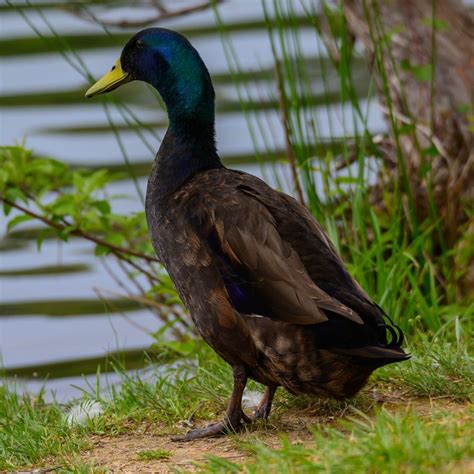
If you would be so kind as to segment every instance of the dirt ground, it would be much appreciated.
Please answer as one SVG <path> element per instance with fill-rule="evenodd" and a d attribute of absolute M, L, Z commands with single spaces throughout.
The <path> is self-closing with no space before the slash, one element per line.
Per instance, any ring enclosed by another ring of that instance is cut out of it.
<path fill-rule="evenodd" d="M 168 473 L 174 468 L 193 469 L 195 462 L 204 461 L 206 455 L 216 454 L 232 461 L 242 461 L 246 456 L 232 445 L 229 439 L 220 438 L 196 441 L 192 443 L 173 443 L 166 437 L 135 434 L 121 436 L 117 438 L 102 438 L 97 440 L 95 448 L 82 457 L 83 461 L 101 466 L 112 472 L 129 473 Z M 172 454 L 168 460 L 160 460 L 140 461 L 137 457 L 138 452 L 146 450 L 158 450 L 169 450 Z"/>
<path fill-rule="evenodd" d="M 306 444 L 311 442 L 310 426 L 323 423 L 333 423 L 347 414 L 342 411 L 325 413 L 325 407 L 316 405 L 301 409 L 294 408 L 287 410 L 282 410 L 266 424 L 262 423 L 239 435 L 187 442 L 172 442 L 169 435 L 160 435 L 156 427 L 144 426 L 133 432 L 115 437 L 92 437 L 93 448 L 81 454 L 81 461 L 106 468 L 108 472 L 121 473 L 167 473 L 177 469 L 193 471 L 197 469 L 196 464 L 204 462 L 208 455 L 219 456 L 233 462 L 242 462 L 249 456 L 244 449 L 239 448 L 239 442 L 251 440 L 256 435 L 269 446 L 278 447 L 280 440 L 280 434 L 284 433 L 292 443 Z M 399 394 L 392 393 L 388 395 L 373 394 L 373 405 L 382 405 L 391 411 L 402 410 L 409 406 L 421 415 L 426 415 L 435 408 L 442 408 L 462 412 L 466 409 L 465 405 L 452 402 L 446 399 L 408 399 Z M 139 451 L 164 450 L 172 453 L 168 459 L 143 461 L 138 459 Z M 204 426 L 206 422 L 199 422 L 195 426 Z M 187 430 L 183 428 L 183 433 Z"/>
<path fill-rule="evenodd" d="M 210 439 L 196 440 L 192 442 L 172 442 L 169 435 L 156 435 L 140 432 L 136 432 L 116 437 L 96 437 L 92 439 L 94 446 L 90 451 L 84 452 L 81 457 L 81 461 L 104 467 L 110 472 L 125 473 L 167 473 L 178 468 L 192 471 L 196 469 L 196 463 L 203 463 L 208 455 L 219 456 L 233 462 L 242 462 L 249 456 L 246 452 L 238 447 L 238 441 L 244 441 L 252 439 L 252 434 L 257 434 L 267 445 L 276 447 L 279 443 L 279 433 L 285 432 L 291 441 L 297 443 L 305 443 L 311 441 L 311 436 L 308 427 L 317 423 L 317 417 L 304 416 L 298 417 L 293 413 L 282 417 L 278 422 L 278 427 L 274 426 L 261 424 L 251 432 L 241 433 L 237 436 L 228 436 Z M 171 453 L 170 459 L 143 461 L 139 460 L 137 456 L 138 451 L 165 450 Z M 196 426 L 205 426 L 206 422 L 196 423 Z"/>

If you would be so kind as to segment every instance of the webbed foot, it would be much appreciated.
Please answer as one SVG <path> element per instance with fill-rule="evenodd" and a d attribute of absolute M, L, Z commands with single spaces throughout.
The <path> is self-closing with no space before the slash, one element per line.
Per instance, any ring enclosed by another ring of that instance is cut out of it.
<path fill-rule="evenodd" d="M 250 423 L 251 419 L 243 412 L 241 404 L 242 395 L 247 381 L 247 375 L 245 369 L 239 366 L 233 367 L 234 383 L 234 388 L 228 406 L 227 413 L 223 422 L 211 424 L 203 428 L 194 429 L 190 431 L 185 435 L 172 437 L 172 441 L 192 441 L 192 440 L 218 436 L 233 432 L 239 431 L 244 423 Z"/>
<path fill-rule="evenodd" d="M 218 423 L 213 423 L 203 428 L 194 429 L 190 431 L 184 435 L 174 436 L 170 439 L 175 442 L 184 442 L 191 441 L 197 439 L 216 437 L 225 434 L 228 428 L 224 422 Z"/>

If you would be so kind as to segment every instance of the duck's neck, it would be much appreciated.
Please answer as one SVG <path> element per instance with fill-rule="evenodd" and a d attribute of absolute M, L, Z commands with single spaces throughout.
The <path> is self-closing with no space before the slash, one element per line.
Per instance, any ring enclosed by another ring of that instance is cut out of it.
<path fill-rule="evenodd" d="M 177 190 L 186 182 L 198 173 L 202 171 L 223 166 L 217 153 L 215 142 L 214 115 L 214 93 L 207 69 L 192 85 L 177 83 L 171 86 L 157 87 L 166 105 L 169 118 L 169 127 L 159 149 L 148 183 L 148 197 L 152 199 L 155 204 L 162 205 Z"/>

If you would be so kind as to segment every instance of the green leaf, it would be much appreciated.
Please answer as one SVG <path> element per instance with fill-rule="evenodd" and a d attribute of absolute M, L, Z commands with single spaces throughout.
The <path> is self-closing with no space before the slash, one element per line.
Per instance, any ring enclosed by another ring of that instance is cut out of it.
<path fill-rule="evenodd" d="M 28 203 L 28 199 L 26 195 L 18 188 L 9 188 L 6 192 L 6 196 L 9 200 L 14 202 L 18 200 L 20 200 L 24 202 L 24 203 Z"/>
<path fill-rule="evenodd" d="M 3 202 L 3 211 L 5 216 L 8 216 L 10 213 L 12 208 L 11 205 L 5 202 Z"/>
<path fill-rule="evenodd" d="M 331 7 L 324 3 L 323 2 L 324 14 L 326 19 L 330 27 L 332 35 L 335 39 L 340 39 L 346 32 L 344 26 L 344 19 L 342 11 L 340 8 L 334 8 L 331 4 Z"/>
<path fill-rule="evenodd" d="M 116 246 L 120 246 L 124 241 L 124 237 L 123 235 L 118 233 L 114 233 L 107 236 L 106 241 L 112 245 Z"/>
<path fill-rule="evenodd" d="M 57 232 L 57 236 L 62 240 L 64 241 L 68 241 L 70 233 L 77 229 L 73 226 L 69 226 L 62 229 Z"/>
<path fill-rule="evenodd" d="M 7 228 L 7 232 L 9 232 L 15 227 L 22 223 L 33 219 L 33 217 L 29 215 L 20 215 L 15 217 L 8 222 Z"/>
<path fill-rule="evenodd" d="M 431 164 L 429 163 L 424 163 L 420 168 L 420 176 L 426 177 L 431 172 L 432 168 Z"/>
<path fill-rule="evenodd" d="M 415 78 L 419 80 L 420 81 L 430 81 L 432 77 L 433 68 L 432 64 L 425 64 L 427 65 L 412 66 L 412 72 Z"/>
<path fill-rule="evenodd" d="M 91 175 L 83 178 L 82 188 L 77 188 L 83 193 L 88 195 L 94 191 L 103 188 L 109 180 L 108 171 L 102 169 L 95 172 Z"/>
<path fill-rule="evenodd" d="M 9 181 L 8 180 L 9 175 L 6 170 L 2 169 L 0 169 L 0 186 L 5 184 Z"/>
<path fill-rule="evenodd" d="M 346 176 L 340 176 L 334 179 L 335 182 L 341 184 L 355 184 L 360 180 L 356 177 Z"/>
<path fill-rule="evenodd" d="M 386 39 L 387 39 L 391 41 L 392 37 L 398 35 L 406 30 L 406 29 L 405 25 L 401 24 L 397 24 L 395 25 L 387 31 L 385 35 Z"/>
<path fill-rule="evenodd" d="M 463 104 L 461 104 L 457 106 L 457 111 L 462 114 L 466 114 L 470 111 L 471 105 L 467 103 Z"/>
<path fill-rule="evenodd" d="M 411 64 L 408 59 L 402 59 L 400 62 L 401 69 L 405 71 L 410 71 L 417 80 L 422 81 L 427 81 L 431 80 L 433 71 L 433 64 L 417 65 Z"/>
<path fill-rule="evenodd" d="M 103 256 L 108 254 L 112 251 L 109 248 L 99 244 L 99 245 L 96 246 L 95 251 L 95 255 L 98 256 Z"/>
<path fill-rule="evenodd" d="M 103 215 L 107 215 L 110 214 L 111 210 L 111 207 L 108 201 L 104 200 L 98 200 L 100 201 L 96 201 L 92 202 L 92 206 L 96 207 Z"/>
<path fill-rule="evenodd" d="M 427 16 L 421 20 L 421 23 L 425 26 L 429 28 L 434 27 L 435 30 L 441 31 L 445 31 L 449 29 L 449 23 L 444 20 L 436 18 L 434 18 L 431 16 Z"/>
<path fill-rule="evenodd" d="M 398 128 L 398 132 L 400 135 L 405 134 L 409 135 L 415 132 L 416 129 L 415 124 L 411 123 L 409 124 L 403 124 Z"/>
<path fill-rule="evenodd" d="M 59 197 L 50 205 L 50 209 L 53 214 L 61 216 L 68 215 L 72 215 L 75 213 L 76 209 L 75 197 L 72 195 L 64 195 Z"/>
<path fill-rule="evenodd" d="M 82 173 L 75 171 L 72 176 L 72 181 L 73 185 L 78 191 L 83 192 L 84 184 L 84 177 L 80 174 Z"/>
<path fill-rule="evenodd" d="M 435 157 L 440 155 L 439 151 L 435 145 L 430 145 L 432 146 L 423 149 L 423 154 L 424 156 Z"/>
<path fill-rule="evenodd" d="M 51 229 L 49 228 L 47 228 L 42 230 L 37 238 L 37 239 L 36 243 L 38 252 L 41 251 L 42 245 L 44 241 L 45 238 L 49 235 L 50 235 Z"/>

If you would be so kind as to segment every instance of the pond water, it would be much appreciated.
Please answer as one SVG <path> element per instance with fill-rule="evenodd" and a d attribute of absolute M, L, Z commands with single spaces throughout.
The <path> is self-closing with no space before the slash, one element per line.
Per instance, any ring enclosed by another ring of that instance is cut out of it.
<path fill-rule="evenodd" d="M 100 357 L 110 352 L 147 348 L 154 340 L 148 335 L 159 328 L 159 320 L 144 309 L 127 310 L 126 314 L 103 312 L 97 292 L 121 292 L 100 260 L 94 256 L 92 246 L 77 239 L 68 244 L 48 239 L 38 253 L 33 236 L 21 231 L 32 227 L 31 222 L 7 237 L 5 221 L 2 217 L 0 251 L 0 346 L 3 365 L 7 370 L 30 368 L 32 373 L 46 364 L 69 361 L 75 374 L 85 358 Z M 57 32 L 72 35 L 105 34 L 100 27 L 61 10 L 50 8 L 43 14 L 32 9 L 17 11 L 2 9 L 0 41 L 0 85 L 0 144 L 7 145 L 23 140 L 37 154 L 48 155 L 72 164 L 103 166 L 124 163 L 119 146 L 107 122 L 102 101 L 86 100 L 83 95 L 88 83 L 60 54 L 44 47 L 41 39 L 34 40 L 44 48 L 34 53 L 16 54 L 1 48 L 23 44 L 29 38 L 37 38 L 27 22 L 32 22 L 43 34 L 52 37 L 44 18 Z M 245 116 L 239 111 L 237 91 L 233 84 L 220 34 L 207 28 L 215 24 L 215 14 L 209 10 L 164 22 L 160 26 L 176 29 L 194 29 L 191 39 L 214 76 L 221 78 L 216 82 L 217 104 L 217 140 L 222 159 L 239 156 L 246 165 L 232 165 L 265 178 L 274 184 L 272 173 L 266 173 L 265 166 L 248 162 L 255 150 Z M 156 134 L 147 133 L 148 146 L 132 131 L 125 128 L 120 135 L 132 163 L 151 163 L 166 124 L 165 115 L 143 85 L 131 84 L 118 93 L 142 121 L 157 124 Z M 256 71 L 272 67 L 273 61 L 265 28 L 252 26 L 229 34 L 243 71 Z M 260 2 L 252 0 L 229 0 L 219 8 L 225 25 L 236 25 L 263 19 Z M 81 59 L 95 77 L 102 75 L 114 62 L 121 49 L 119 41 L 116 46 L 77 49 Z M 353 133 L 342 119 L 346 107 L 336 104 L 329 109 L 323 107 L 317 112 L 319 135 L 330 137 L 335 129 L 341 137 Z M 284 148 L 284 136 L 276 109 L 255 112 L 254 116 L 261 119 L 275 149 Z M 47 386 L 61 401 L 78 393 L 71 385 L 85 386 L 86 378 L 68 376 L 67 369 L 59 379 L 49 379 Z M 120 181 L 113 185 L 111 192 L 126 196 L 115 203 L 124 213 L 142 209 L 132 181 Z M 321 45 L 313 30 L 302 29 L 302 50 L 308 58 L 314 58 Z M 248 82 L 248 90 L 257 103 L 271 98 L 269 81 Z M 378 107 L 361 102 L 368 110 L 369 129 L 383 132 L 385 125 Z M 113 106 L 109 111 L 115 124 L 125 124 L 122 114 Z M 96 314 L 93 309 L 81 314 L 81 302 L 98 302 Z M 36 390 L 45 382 L 40 378 L 25 381 L 27 388 Z M 291 187 L 285 183 L 285 166 L 279 165 L 284 188 L 291 193 Z M 139 178 L 140 189 L 145 190 L 146 180 L 145 176 Z M 264 147 L 263 136 L 257 135 L 257 145 Z M 314 91 L 321 89 L 321 81 L 314 80 Z M 367 73 L 362 69 L 361 80 L 367 81 Z M 132 15 L 125 8 L 119 15 Z M 116 376 L 110 375 L 108 381 L 114 381 Z M 18 43 L 7 43 L 14 38 Z"/>

